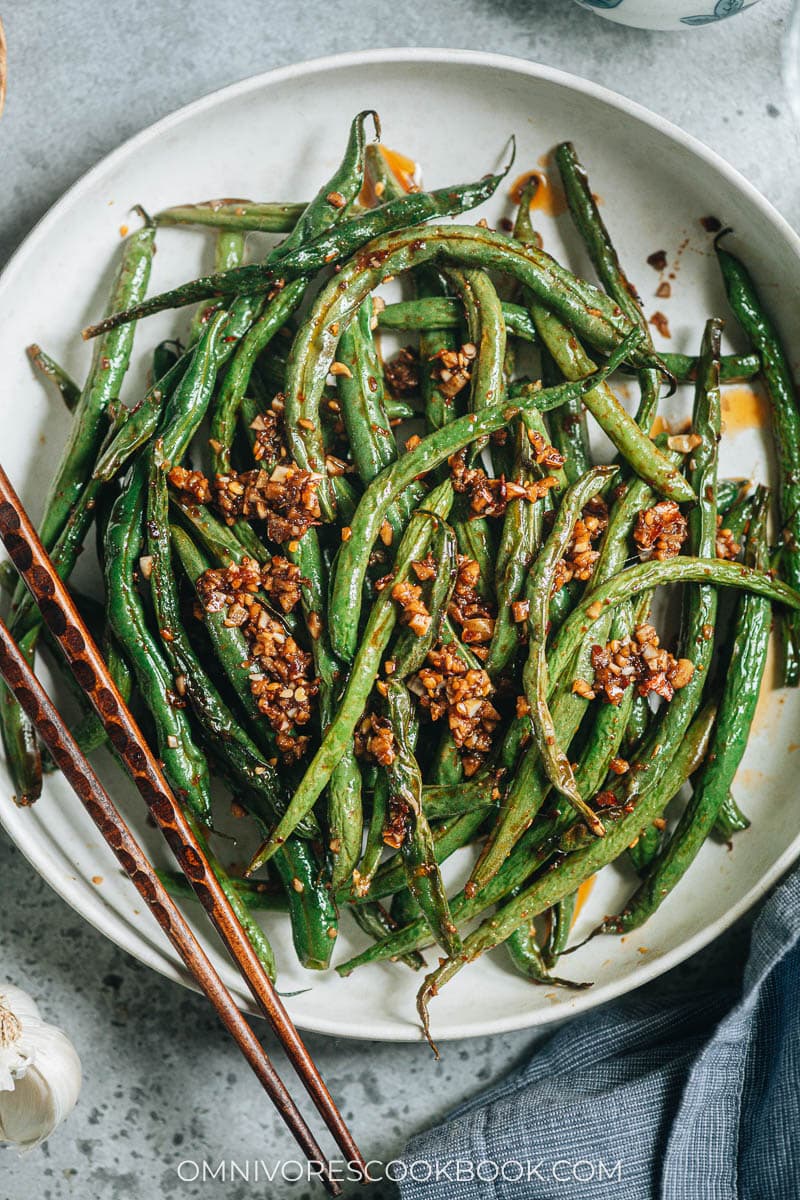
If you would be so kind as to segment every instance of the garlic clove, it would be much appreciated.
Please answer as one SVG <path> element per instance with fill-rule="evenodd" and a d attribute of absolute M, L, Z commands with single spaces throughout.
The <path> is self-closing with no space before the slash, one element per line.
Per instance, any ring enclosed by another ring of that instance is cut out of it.
<path fill-rule="evenodd" d="M 29 994 L 17 986 L 5 983 L 0 983 L 0 1012 L 5 1009 L 10 1011 L 21 1021 L 32 1018 L 41 1020 L 41 1015 L 37 1004 Z"/>
<path fill-rule="evenodd" d="M 81 1088 L 81 1065 L 75 1048 L 63 1031 L 41 1019 L 37 1005 L 27 993 L 11 985 L 0 984 L 0 1141 L 13 1143 L 23 1150 L 30 1149 L 46 1139 L 75 1106 Z"/>
<path fill-rule="evenodd" d="M 11 985 L 3 985 L 0 991 L 0 1092 L 13 1091 L 16 1085 L 16 1081 L 24 1072 L 31 1060 L 26 1053 L 22 1039 L 23 1023 L 33 1020 L 41 1020 L 38 1007 L 31 997 L 21 989 Z"/>

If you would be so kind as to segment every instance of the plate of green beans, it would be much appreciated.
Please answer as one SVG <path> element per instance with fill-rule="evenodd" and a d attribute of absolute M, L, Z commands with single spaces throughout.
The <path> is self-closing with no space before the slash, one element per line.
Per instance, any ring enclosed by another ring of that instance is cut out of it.
<path fill-rule="evenodd" d="M 7 397 L 3 459 L 208 853 L 254 946 L 301 1027 L 345 1036 L 439 1040 L 544 1024 L 643 984 L 703 946 L 746 910 L 799 854 L 800 824 L 789 798 L 800 723 L 800 417 L 790 350 L 799 335 L 800 243 L 783 221 L 733 169 L 663 121 L 592 85 L 518 60 L 454 51 L 387 51 L 347 56 L 269 73 L 194 103 L 121 147 L 68 192 L 23 245 L 0 279 L 0 330 Z M 185 976 L 8 694 L 1 705 L 5 828 L 41 874 L 84 915 L 142 961 L 185 983 Z M 106 743 L 103 727 L 61 669 L 33 605 L 5 566 L 0 576 L 9 627 L 42 674 L 244 1008 L 249 1003 Z"/>

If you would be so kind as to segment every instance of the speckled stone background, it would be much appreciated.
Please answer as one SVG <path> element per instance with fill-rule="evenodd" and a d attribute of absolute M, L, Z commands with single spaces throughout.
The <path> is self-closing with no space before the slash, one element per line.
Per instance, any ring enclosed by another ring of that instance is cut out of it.
<path fill-rule="evenodd" d="M 482 48 L 519 55 L 587 76 L 663 113 L 732 161 L 795 224 L 800 223 L 800 193 L 796 187 L 797 137 L 781 83 L 781 53 L 790 0 L 764 0 L 750 12 L 718 26 L 679 34 L 649 34 L 613 26 L 563 0 L 430 0 L 424 5 L 373 0 L 299 5 L 289 0 L 239 0 L 232 6 L 193 0 L 141 0 L 125 4 L 72 0 L 8 0 L 0 5 L 9 43 L 9 98 L 0 130 L 0 263 L 64 189 L 122 140 L 183 103 L 239 78 L 297 60 L 358 48 L 413 44 Z M 0 1200 L 152 1200 L 157 1197 L 241 1200 L 251 1195 L 306 1200 L 306 1185 L 180 1181 L 176 1169 L 181 1160 L 236 1161 L 295 1159 L 293 1144 L 260 1096 L 257 1085 L 200 998 L 166 982 L 112 946 L 52 893 L 0 832 L 0 975 L 27 988 L 38 998 L 45 1015 L 68 1030 L 83 1059 L 85 1078 L 79 1108 L 43 1148 L 24 1158 L 0 1148 Z M 407 1137 L 532 1053 L 538 1035 L 523 1032 L 447 1045 L 438 1065 L 424 1046 L 393 1046 L 311 1037 L 310 1047 L 368 1157 L 390 1160 Z M 746 943 L 747 922 L 654 988 L 722 980 L 734 967 Z M 368 1188 L 370 1200 L 394 1195 L 389 1184 Z"/>

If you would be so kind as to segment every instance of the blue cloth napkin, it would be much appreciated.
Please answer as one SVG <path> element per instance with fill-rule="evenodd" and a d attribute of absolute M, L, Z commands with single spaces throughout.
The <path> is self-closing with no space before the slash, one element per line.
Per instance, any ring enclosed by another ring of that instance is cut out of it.
<path fill-rule="evenodd" d="M 755 921 L 739 984 L 705 992 L 666 995 L 658 983 L 564 1025 L 551 1039 L 538 1045 L 527 1065 L 454 1111 L 442 1124 L 414 1138 L 405 1150 L 402 1200 L 677 1200 L 799 1200 L 800 1189 L 800 874 L 798 870 L 773 891 Z"/>

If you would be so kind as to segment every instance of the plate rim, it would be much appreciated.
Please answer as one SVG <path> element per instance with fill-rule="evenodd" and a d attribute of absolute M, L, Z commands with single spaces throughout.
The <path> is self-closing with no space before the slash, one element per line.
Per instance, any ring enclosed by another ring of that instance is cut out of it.
<path fill-rule="evenodd" d="M 118 164 L 180 124 L 229 99 L 303 77 L 368 65 L 421 63 L 474 66 L 511 73 L 550 83 L 595 99 L 649 126 L 713 168 L 758 209 L 800 258 L 800 238 L 777 208 L 737 169 L 713 149 L 666 118 L 618 92 L 567 71 L 508 54 L 441 47 L 389 47 L 353 51 L 307 59 L 251 75 L 214 90 L 170 112 L 121 143 L 75 180 L 36 222 L 10 256 L 0 273 L 0 292 L 10 285 L 44 237 L 81 195 Z M 718 919 L 652 962 L 644 959 L 631 975 L 582 993 L 580 997 L 558 1006 L 486 1021 L 480 1027 L 455 1025 L 437 1032 L 437 1041 L 494 1035 L 544 1026 L 576 1016 L 622 995 L 637 990 L 708 946 L 767 894 L 800 855 L 800 833 L 758 881 Z M 162 947 L 136 927 L 136 950 L 124 933 L 133 926 L 122 914 L 103 903 L 101 892 L 89 913 L 84 908 L 86 879 L 78 875 L 52 880 L 41 874 L 35 858 L 42 857 L 40 845 L 18 818 L 26 810 L 0 803 L 0 821 L 12 841 L 46 883 L 82 917 L 121 949 L 160 974 L 197 991 L 196 984 L 171 962 L 166 944 Z M 358 1032 L 343 1028 L 337 1020 L 291 1014 L 299 1027 L 313 1033 L 359 1040 L 412 1043 L 421 1041 L 421 1031 L 413 1023 L 399 1023 L 390 1031 L 361 1026 Z M 237 996 L 242 1010 L 260 1016 L 260 1012 Z"/>

